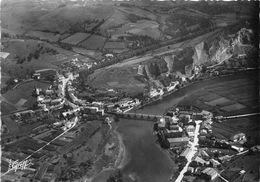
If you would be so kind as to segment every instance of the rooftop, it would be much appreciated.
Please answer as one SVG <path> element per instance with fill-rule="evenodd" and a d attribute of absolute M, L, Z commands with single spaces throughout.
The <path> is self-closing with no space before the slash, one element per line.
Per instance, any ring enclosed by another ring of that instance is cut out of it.
<path fill-rule="evenodd" d="M 214 169 L 209 167 L 205 169 L 201 172 L 206 174 L 212 176 L 213 176 L 219 173 Z"/>
<path fill-rule="evenodd" d="M 189 140 L 189 138 L 187 137 L 180 137 L 178 138 L 170 138 L 166 139 L 169 140 L 167 141 L 171 143 L 178 142 L 188 142 Z"/>

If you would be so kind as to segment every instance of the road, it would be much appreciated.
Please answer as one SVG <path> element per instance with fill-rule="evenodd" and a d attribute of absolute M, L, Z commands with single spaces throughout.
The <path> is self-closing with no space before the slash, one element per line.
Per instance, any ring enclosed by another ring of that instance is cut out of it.
<path fill-rule="evenodd" d="M 190 149 L 191 149 L 189 155 L 187 155 L 187 162 L 186 164 L 180 173 L 178 177 L 175 181 L 176 182 L 181 182 L 184 176 L 184 175 L 187 171 L 188 167 L 191 162 L 193 157 L 194 157 L 197 152 L 198 147 L 197 149 L 199 138 L 198 140 L 200 125 L 202 121 L 198 120 L 195 121 L 196 125 L 194 134 L 194 140 L 195 141 L 191 142 Z"/>

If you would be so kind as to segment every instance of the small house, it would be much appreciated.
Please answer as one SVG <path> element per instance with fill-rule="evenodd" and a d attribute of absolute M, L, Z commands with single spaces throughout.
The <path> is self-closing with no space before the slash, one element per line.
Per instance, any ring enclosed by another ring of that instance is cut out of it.
<path fill-rule="evenodd" d="M 218 172 L 214 169 L 209 167 L 205 169 L 202 171 L 202 174 L 206 175 L 207 176 L 208 176 L 211 181 L 217 178 L 218 174 Z"/>

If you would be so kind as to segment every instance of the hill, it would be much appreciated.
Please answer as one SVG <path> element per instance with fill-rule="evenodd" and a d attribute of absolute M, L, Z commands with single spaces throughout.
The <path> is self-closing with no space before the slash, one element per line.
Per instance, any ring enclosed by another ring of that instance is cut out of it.
<path fill-rule="evenodd" d="M 112 6 L 98 6 L 92 7 L 72 6 L 64 6 L 66 7 L 61 7 L 54 10 L 44 15 L 39 18 L 38 23 L 36 23 L 34 29 L 44 31 L 61 33 L 70 32 L 72 27 L 77 23 L 94 20 L 101 21 L 111 16 L 113 12 L 114 11 Z"/>
<path fill-rule="evenodd" d="M 131 93 L 130 85 L 136 85 L 140 84 L 140 76 L 138 72 L 138 65 L 144 65 L 146 73 L 142 77 L 149 81 L 145 82 L 142 82 L 143 86 L 141 92 L 144 91 L 144 86 L 149 85 L 156 80 L 163 84 L 164 86 L 168 86 L 175 77 L 190 77 L 196 66 L 205 66 L 212 67 L 220 65 L 224 65 L 226 67 L 253 67 L 257 65 L 257 61 L 253 59 L 256 55 L 257 50 L 253 45 L 252 39 L 253 33 L 251 30 L 243 28 L 231 36 L 228 32 L 225 32 L 216 36 L 211 40 L 206 38 L 197 43 L 192 46 L 183 47 L 183 49 L 174 51 L 175 52 L 160 55 L 155 57 L 143 56 L 148 59 L 137 58 L 127 62 L 120 63 L 102 70 L 97 71 L 91 75 L 89 81 L 87 82 L 96 88 L 119 88 Z M 244 56 L 242 59 L 240 55 Z M 124 82 L 130 83 L 128 85 Z M 107 84 L 112 83 L 114 84 Z"/>

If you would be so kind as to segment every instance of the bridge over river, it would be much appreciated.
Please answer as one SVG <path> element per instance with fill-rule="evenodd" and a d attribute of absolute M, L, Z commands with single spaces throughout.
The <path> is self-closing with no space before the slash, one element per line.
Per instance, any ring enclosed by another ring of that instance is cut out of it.
<path fill-rule="evenodd" d="M 111 112 L 108 114 L 112 114 L 120 118 L 129 119 L 142 120 L 156 122 L 160 119 L 163 118 L 166 120 L 171 120 L 171 117 L 167 116 L 159 115 L 148 114 L 136 113 L 119 113 Z"/>

